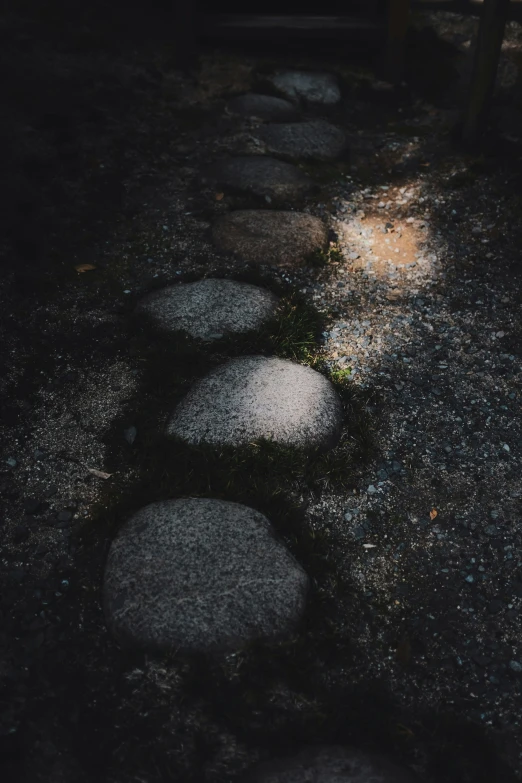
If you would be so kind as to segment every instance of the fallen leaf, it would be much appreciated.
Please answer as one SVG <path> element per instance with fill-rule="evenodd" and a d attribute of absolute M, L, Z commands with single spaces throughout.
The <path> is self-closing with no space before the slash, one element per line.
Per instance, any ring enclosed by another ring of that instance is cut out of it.
<path fill-rule="evenodd" d="M 396 657 L 397 661 L 403 665 L 407 665 L 411 659 L 411 648 L 410 639 L 406 633 L 401 640 L 396 650 Z"/>
<path fill-rule="evenodd" d="M 80 264 L 75 266 L 76 271 L 79 273 L 83 273 L 87 271 L 95 270 L 97 268 L 93 265 L 88 263 L 83 263 L 85 264 Z"/>
<path fill-rule="evenodd" d="M 434 507 L 430 513 L 430 520 L 432 520 L 436 518 L 438 514 L 437 510 Z"/>
<path fill-rule="evenodd" d="M 411 739 L 415 736 L 413 731 L 403 724 L 399 723 L 396 726 L 396 730 L 397 734 L 407 739 Z"/>
<path fill-rule="evenodd" d="M 427 163 L 421 163 L 420 166 L 425 167 L 429 167 L 431 165 L 428 161 Z"/>
<path fill-rule="evenodd" d="M 88 471 L 95 476 L 99 478 L 106 479 L 110 478 L 113 475 L 93 468 L 87 468 Z"/>
<path fill-rule="evenodd" d="M 224 197 L 224 193 L 220 192 L 215 194 L 215 199 L 219 201 L 223 199 Z"/>

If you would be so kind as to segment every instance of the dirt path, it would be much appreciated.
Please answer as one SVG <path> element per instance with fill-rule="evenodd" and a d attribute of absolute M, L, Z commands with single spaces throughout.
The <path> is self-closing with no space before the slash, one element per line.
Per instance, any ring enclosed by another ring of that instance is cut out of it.
<path fill-rule="evenodd" d="M 517 81 L 519 30 L 511 24 L 493 131 L 480 154 L 459 153 L 448 138 L 459 99 L 440 83 L 392 92 L 364 69 L 308 57 L 271 60 L 222 51 L 206 53 L 193 80 L 173 71 L 168 43 L 152 27 L 145 40 L 87 20 L 61 23 L 24 18 L 18 13 L 2 17 L 3 64 L 12 79 L 2 123 L 5 140 L 1 153 L 8 186 L 3 198 L 2 373 L 3 388 L 1 489 L 5 503 L 3 537 L 1 746 L 5 781 L 233 781 L 258 761 L 309 743 L 347 744 L 384 753 L 431 781 L 512 781 L 520 778 L 521 619 L 521 461 L 520 192 L 522 151 L 512 90 Z M 267 514 L 313 581 L 304 627 L 289 645 L 255 646 L 220 659 L 132 654 L 118 649 L 106 631 L 99 595 L 109 541 L 129 513 L 148 501 L 193 494 L 247 502 Z M 341 162 L 303 165 L 320 189 L 302 207 L 329 225 L 332 246 L 311 265 L 290 269 L 248 266 L 213 247 L 210 227 L 216 218 L 250 202 L 202 183 L 201 171 L 220 156 L 255 151 L 257 123 L 241 122 L 224 111 L 227 98 L 245 92 L 273 67 L 290 65 L 334 71 L 342 84 L 343 102 L 328 118 L 348 134 L 350 156 Z M 330 458 L 309 463 L 292 455 L 168 450 L 157 436 L 174 402 L 210 368 L 248 348 L 322 366 L 343 391 L 349 416 L 346 438 Z M 194 353 L 146 334 L 129 318 L 138 300 L 152 288 L 217 275 L 259 282 L 283 296 L 288 304 L 278 337 Z M 440 67 L 450 80 L 462 65 L 473 21 L 440 14 L 436 26 L 460 45 Z M 431 33 L 418 33 L 411 57 L 433 56 Z"/>

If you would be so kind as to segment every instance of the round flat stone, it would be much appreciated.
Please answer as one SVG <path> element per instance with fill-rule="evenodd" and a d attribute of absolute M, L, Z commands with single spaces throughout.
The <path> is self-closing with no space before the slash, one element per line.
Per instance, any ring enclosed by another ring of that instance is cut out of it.
<path fill-rule="evenodd" d="M 167 332 L 183 332 L 194 338 L 204 340 L 214 340 L 227 335 L 245 333 L 259 328 L 276 313 L 279 299 L 268 290 L 249 284 L 235 281 L 219 279 L 205 279 L 193 283 L 171 286 L 154 292 L 145 297 L 138 305 L 136 312 L 147 315 L 160 330 Z"/>
<path fill-rule="evenodd" d="M 340 436 L 343 418 L 342 406 L 333 386 L 328 379 L 308 367 L 286 360 L 255 355 L 234 359 L 219 367 L 195 384 L 174 412 L 167 426 L 167 433 L 194 445 L 205 443 L 216 445 L 240 445 L 263 439 L 294 447 L 328 449 L 336 444 Z"/>
<path fill-rule="evenodd" d="M 306 159 L 308 160 L 327 161 L 337 159 L 346 148 L 346 138 L 343 132 L 335 126 L 323 120 L 316 120 L 307 122 L 269 124 L 259 129 L 256 134 L 267 146 L 270 153 L 294 160 Z"/>
<path fill-rule="evenodd" d="M 207 179 L 226 190 L 255 196 L 277 202 L 283 202 L 304 198 L 313 186 L 312 180 L 296 167 L 291 164 L 269 157 L 255 156 L 241 156 L 220 161 L 210 166 L 206 173 Z"/>
<path fill-rule="evenodd" d="M 306 103 L 332 107 L 340 101 L 341 95 L 337 79 L 333 74 L 322 72 L 312 72 L 293 70 L 281 70 L 274 73 L 268 80 L 276 90 L 289 100 L 295 103 L 302 101 Z"/>
<path fill-rule="evenodd" d="M 326 248 L 328 241 L 328 231 L 320 219 L 304 213 L 272 210 L 239 210 L 223 216 L 216 221 L 213 227 L 213 241 L 220 250 L 233 253 L 252 263 L 286 266 L 294 266 L 305 262 L 314 251 Z"/>
<path fill-rule="evenodd" d="M 166 651 L 176 649 L 190 651 L 233 650 L 253 640 L 278 640 L 293 631 L 304 610 L 308 583 L 307 575 L 274 534 L 268 520 L 259 512 L 235 503 L 216 500 L 187 498 L 154 503 L 141 509 L 127 522 L 111 545 L 105 570 L 104 589 L 104 607 L 109 628 L 120 642 L 142 649 Z"/>
<path fill-rule="evenodd" d="M 307 749 L 292 757 L 263 764 L 245 776 L 242 783 L 309 783 L 313 781 L 317 783 L 413 783 L 417 779 L 407 770 L 401 769 L 384 758 L 367 754 L 353 749 L 338 747 L 318 747 Z"/>
<path fill-rule="evenodd" d="M 294 105 L 290 102 L 284 99 L 267 95 L 250 93 L 244 95 L 238 96 L 230 100 L 227 104 L 227 110 L 232 113 L 247 117 L 254 117 L 264 121 L 285 122 L 291 122 L 299 119 L 299 113 Z"/>

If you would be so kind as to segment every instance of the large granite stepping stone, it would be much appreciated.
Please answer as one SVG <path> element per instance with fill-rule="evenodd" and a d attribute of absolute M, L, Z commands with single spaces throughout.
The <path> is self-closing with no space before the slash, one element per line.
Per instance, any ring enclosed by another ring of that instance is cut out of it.
<path fill-rule="evenodd" d="M 257 135 L 267 146 L 270 153 L 294 160 L 307 159 L 311 160 L 324 161 L 334 160 L 342 154 L 346 147 L 347 141 L 343 132 L 338 128 L 322 119 L 307 122 L 270 124 L 256 131 Z"/>
<path fill-rule="evenodd" d="M 312 783 L 373 783 L 413 783 L 416 779 L 410 772 L 396 766 L 384 758 L 367 754 L 353 749 L 338 747 L 312 747 L 292 757 L 263 764 L 245 776 L 242 783 Z"/>
<path fill-rule="evenodd" d="M 268 95 L 249 93 L 231 99 L 227 104 L 227 110 L 232 113 L 247 117 L 254 117 L 264 121 L 285 122 L 290 122 L 298 120 L 300 115 L 294 104 L 284 99 Z"/>
<path fill-rule="evenodd" d="M 328 241 L 328 231 L 320 219 L 304 213 L 272 210 L 239 210 L 225 215 L 218 219 L 213 226 L 213 241 L 220 250 L 233 253 L 252 263 L 286 266 L 295 266 L 306 261 L 314 251 L 326 248 Z"/>
<path fill-rule="evenodd" d="M 195 385 L 177 407 L 167 426 L 167 433 L 194 445 L 205 443 L 216 445 L 240 445 L 263 439 L 300 448 L 312 448 L 327 449 L 335 446 L 340 436 L 343 418 L 342 406 L 333 386 L 328 379 L 308 367 L 286 360 L 255 355 L 234 359 L 214 370 Z"/>
<path fill-rule="evenodd" d="M 282 70 L 275 73 L 267 79 L 276 90 L 289 100 L 295 103 L 302 101 L 306 103 L 327 106 L 333 106 L 341 100 L 341 94 L 337 79 L 333 74 L 321 72 L 311 72 L 292 70 Z"/>
<path fill-rule="evenodd" d="M 244 333 L 258 329 L 276 313 L 279 299 L 268 290 L 252 285 L 235 281 L 219 279 L 205 279 L 193 283 L 171 286 L 154 292 L 145 297 L 138 305 L 136 312 L 147 315 L 159 330 L 167 332 L 183 332 L 194 338 L 209 341 L 219 339 L 227 335 Z"/>
<path fill-rule="evenodd" d="M 252 195 L 280 203 L 304 198 L 313 186 L 312 180 L 299 169 L 291 164 L 270 157 L 254 156 L 241 156 L 220 161 L 210 166 L 206 173 L 206 178 L 219 187 L 234 192 Z"/>
<path fill-rule="evenodd" d="M 141 509 L 127 522 L 111 545 L 105 570 L 104 603 L 108 627 L 119 641 L 143 649 L 166 651 L 176 649 L 190 651 L 231 650 L 257 639 L 274 640 L 285 637 L 294 629 L 304 610 L 308 581 L 305 572 L 277 539 L 269 522 L 261 513 L 239 504 L 210 499 L 188 499 L 155 502 Z"/>

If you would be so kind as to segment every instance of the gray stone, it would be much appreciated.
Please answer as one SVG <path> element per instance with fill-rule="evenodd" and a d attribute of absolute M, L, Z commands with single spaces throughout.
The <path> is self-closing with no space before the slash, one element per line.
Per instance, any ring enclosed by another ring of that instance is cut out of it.
<path fill-rule="evenodd" d="M 347 141 L 344 133 L 337 127 L 323 120 L 314 120 L 306 122 L 269 124 L 258 129 L 255 134 L 265 143 L 269 152 L 275 155 L 294 160 L 304 159 L 322 161 L 329 161 L 338 158 L 346 148 Z"/>
<path fill-rule="evenodd" d="M 287 637 L 294 629 L 304 610 L 308 584 L 307 575 L 274 534 L 271 525 L 261 513 L 236 503 L 210 499 L 187 498 L 157 502 L 139 510 L 124 526 L 110 548 L 104 578 L 104 607 L 109 628 L 121 643 L 147 649 L 164 651 L 178 649 L 189 651 L 234 650 L 253 640 L 276 640 Z"/>
<path fill-rule="evenodd" d="M 298 199 L 302 199 L 309 193 L 313 186 L 312 180 L 299 169 L 293 165 L 270 157 L 254 156 L 240 156 L 223 160 L 211 165 L 207 170 L 206 177 L 214 185 L 233 192 L 255 196 L 279 203 L 283 203 Z"/>
<path fill-rule="evenodd" d="M 197 282 L 168 287 L 154 292 L 143 299 L 136 310 L 149 316 L 158 328 L 167 332 L 181 331 L 197 339 L 208 341 L 218 340 L 227 335 L 245 333 L 257 329 L 275 314 L 279 299 L 268 290 L 249 284 L 235 281 L 219 279 L 204 279 Z"/>
<path fill-rule="evenodd" d="M 292 70 L 282 70 L 277 72 L 268 79 L 271 85 L 288 100 L 297 103 L 301 100 L 308 104 L 314 104 L 324 106 L 333 106 L 340 101 L 341 95 L 337 79 L 333 74 L 318 72 L 311 72 Z"/>
<path fill-rule="evenodd" d="M 217 368 L 197 383 L 177 407 L 167 426 L 167 434 L 184 440 L 191 444 L 239 445 L 262 439 L 296 447 L 328 449 L 336 444 L 340 436 L 343 418 L 342 406 L 333 386 L 324 376 L 309 368 L 287 360 L 257 356 L 248 356 L 234 359 Z"/>
<path fill-rule="evenodd" d="M 252 263 L 286 266 L 294 266 L 304 263 L 314 251 L 326 248 L 328 241 L 327 229 L 319 218 L 303 213 L 287 211 L 265 210 L 240 210 L 223 216 L 217 220 L 213 227 L 213 239 L 216 246 L 222 251 L 231 252 Z"/>
<path fill-rule="evenodd" d="M 312 783 L 383 783 L 412 783 L 415 779 L 411 773 L 396 766 L 384 758 L 367 754 L 353 749 L 338 747 L 311 747 L 294 756 L 263 764 L 245 776 L 242 783 Z"/>
<path fill-rule="evenodd" d="M 264 121 L 287 122 L 298 120 L 300 116 L 299 112 L 293 104 L 284 99 L 267 95 L 250 93 L 244 95 L 238 96 L 230 100 L 227 104 L 227 110 L 232 113 L 248 117 L 255 117 Z"/>

